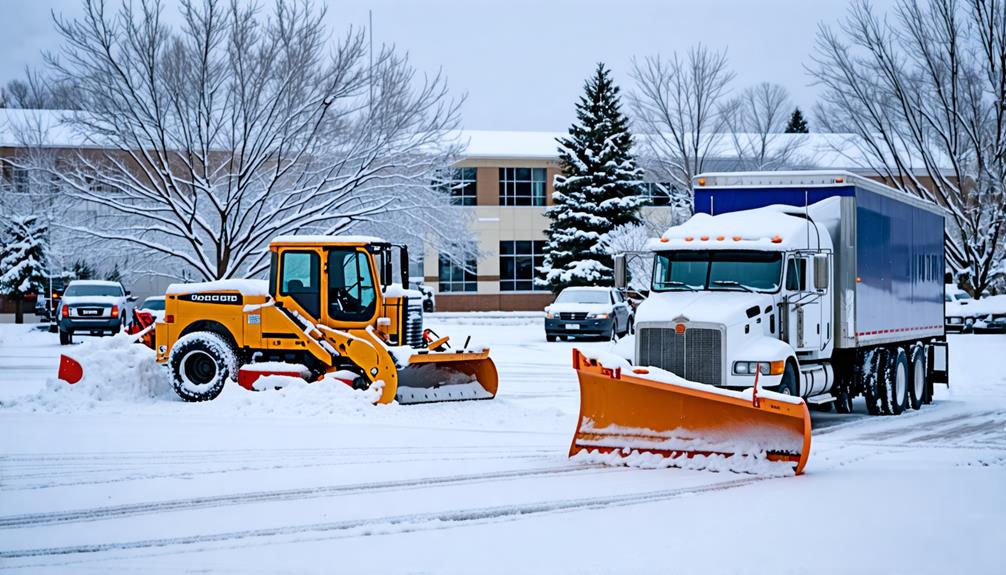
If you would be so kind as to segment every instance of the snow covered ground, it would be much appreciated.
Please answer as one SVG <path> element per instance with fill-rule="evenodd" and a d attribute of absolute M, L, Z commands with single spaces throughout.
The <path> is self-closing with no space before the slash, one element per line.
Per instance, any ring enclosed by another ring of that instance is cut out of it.
<path fill-rule="evenodd" d="M 240 573 L 650 573 L 821 572 L 1002 573 L 1006 553 L 1006 336 L 956 336 L 951 339 L 951 388 L 938 387 L 935 404 L 894 418 L 814 413 L 813 449 L 805 476 L 781 478 L 677 469 L 644 470 L 575 463 L 565 458 L 577 413 L 576 378 L 569 365 L 572 346 L 607 346 L 601 343 L 546 343 L 539 319 L 503 314 L 477 316 L 433 315 L 427 321 L 438 332 L 490 343 L 501 377 L 497 400 L 440 405 L 372 406 L 333 386 L 300 386 L 255 394 L 231 385 L 214 403 L 186 404 L 176 400 L 154 369 L 144 382 L 114 380 L 102 390 L 52 382 L 60 349 L 56 337 L 25 326 L 0 325 L 0 571 L 32 573 L 187 572 Z M 100 369 L 114 375 L 119 366 L 103 364 Z M 140 351 L 123 361 L 144 362 Z"/>

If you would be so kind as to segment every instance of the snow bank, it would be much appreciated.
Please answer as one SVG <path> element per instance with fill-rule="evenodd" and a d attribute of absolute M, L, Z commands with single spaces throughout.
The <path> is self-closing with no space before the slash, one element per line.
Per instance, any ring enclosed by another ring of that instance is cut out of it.
<path fill-rule="evenodd" d="M 172 390 L 167 370 L 156 363 L 154 351 L 145 346 L 135 343 L 136 336 L 121 333 L 111 337 L 92 338 L 79 345 L 66 348 L 65 354 L 79 362 L 83 368 L 84 378 L 73 386 L 57 379 L 55 365 L 51 377 L 47 379 L 42 390 L 36 394 L 20 397 L 4 403 L 2 407 L 17 407 L 35 411 L 81 411 L 91 409 L 102 403 L 128 405 L 168 401 L 180 401 Z"/>
<path fill-rule="evenodd" d="M 376 236 L 356 235 L 282 235 L 274 238 L 270 243 L 301 243 L 316 244 L 339 243 L 358 243 L 363 244 L 390 243 L 385 240 Z"/>

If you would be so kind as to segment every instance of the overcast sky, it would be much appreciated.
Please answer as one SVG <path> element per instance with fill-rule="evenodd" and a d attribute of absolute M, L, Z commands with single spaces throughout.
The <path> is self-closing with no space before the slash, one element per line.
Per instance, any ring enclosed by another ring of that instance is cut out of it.
<path fill-rule="evenodd" d="M 573 119 L 573 106 L 585 80 L 598 60 L 609 64 L 624 92 L 632 88 L 628 74 L 633 56 L 673 54 L 701 42 L 717 49 L 726 49 L 736 75 L 735 90 L 763 80 L 784 84 L 799 107 L 810 109 L 817 93 L 805 71 L 819 22 L 836 23 L 845 15 L 849 0 L 623 0 L 619 1 L 515 0 L 506 1 L 432 0 L 411 2 L 342 0 L 329 3 L 329 20 L 333 30 L 367 23 L 368 10 L 373 10 L 375 43 L 392 43 L 409 52 L 414 64 L 422 71 L 444 70 L 452 92 L 468 95 L 463 111 L 464 126 L 470 129 L 564 131 Z M 42 65 L 41 50 L 54 50 L 59 40 L 52 27 L 51 10 L 73 17 L 81 13 L 78 0 L 2 0 L 0 82 L 21 76 L 25 65 Z M 164 0 L 168 12 L 176 10 L 173 0 Z M 270 0 L 258 0 L 268 7 Z"/>

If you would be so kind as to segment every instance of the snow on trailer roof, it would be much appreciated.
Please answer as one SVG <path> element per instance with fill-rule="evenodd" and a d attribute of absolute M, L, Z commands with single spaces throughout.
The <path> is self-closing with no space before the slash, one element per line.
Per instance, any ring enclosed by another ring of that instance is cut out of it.
<path fill-rule="evenodd" d="M 229 291 L 236 291 L 245 296 L 261 296 L 268 295 L 268 282 L 264 280 L 250 279 L 229 279 L 206 282 L 190 283 L 174 283 L 169 285 L 165 293 L 169 295 L 179 295 L 201 293 Z"/>
<path fill-rule="evenodd" d="M 856 186 L 901 201 L 940 215 L 945 215 L 945 210 L 937 204 L 891 187 L 866 177 L 845 170 L 802 170 L 796 171 L 715 172 L 698 174 L 693 179 L 693 188 L 711 189 L 716 188 L 768 188 L 812 186 L 817 187 L 837 187 Z"/>
<path fill-rule="evenodd" d="M 388 241 L 375 236 L 355 235 L 282 235 L 273 239 L 269 244 L 320 244 L 324 245 L 341 244 L 368 244 L 389 243 Z"/>

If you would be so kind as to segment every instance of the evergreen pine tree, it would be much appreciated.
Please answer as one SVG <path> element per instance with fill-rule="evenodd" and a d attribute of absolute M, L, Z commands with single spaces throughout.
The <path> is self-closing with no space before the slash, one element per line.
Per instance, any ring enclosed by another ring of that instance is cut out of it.
<path fill-rule="evenodd" d="M 15 323 L 23 323 L 22 302 L 28 294 L 42 292 L 45 288 L 45 229 L 34 216 L 12 218 L 7 224 L 4 231 L 5 242 L 0 251 L 0 294 L 7 296 L 15 304 Z"/>
<path fill-rule="evenodd" d="M 797 107 L 792 114 L 788 123 L 785 129 L 785 133 L 807 133 L 809 132 L 807 123 L 800 109 Z"/>
<path fill-rule="evenodd" d="M 111 271 L 105 274 L 105 280 L 109 281 L 122 282 L 122 276 L 117 262 Z"/>
<path fill-rule="evenodd" d="M 96 275 L 94 268 L 88 263 L 82 260 L 78 260 L 73 263 L 72 275 L 74 279 L 85 280 L 95 279 Z"/>
<path fill-rule="evenodd" d="M 555 294 L 567 286 L 611 285 L 613 280 L 613 264 L 607 241 L 607 235 L 619 225 L 640 223 L 639 208 L 645 201 L 640 195 L 642 174 L 631 154 L 632 142 L 627 119 L 621 111 L 619 88 L 612 83 L 609 70 L 600 62 L 593 76 L 585 82 L 585 92 L 576 105 L 577 121 L 572 124 L 566 137 L 558 138 L 560 163 L 563 175 L 556 177 L 553 204 L 544 214 L 551 220 L 548 230 L 541 285 L 548 285 Z"/>

